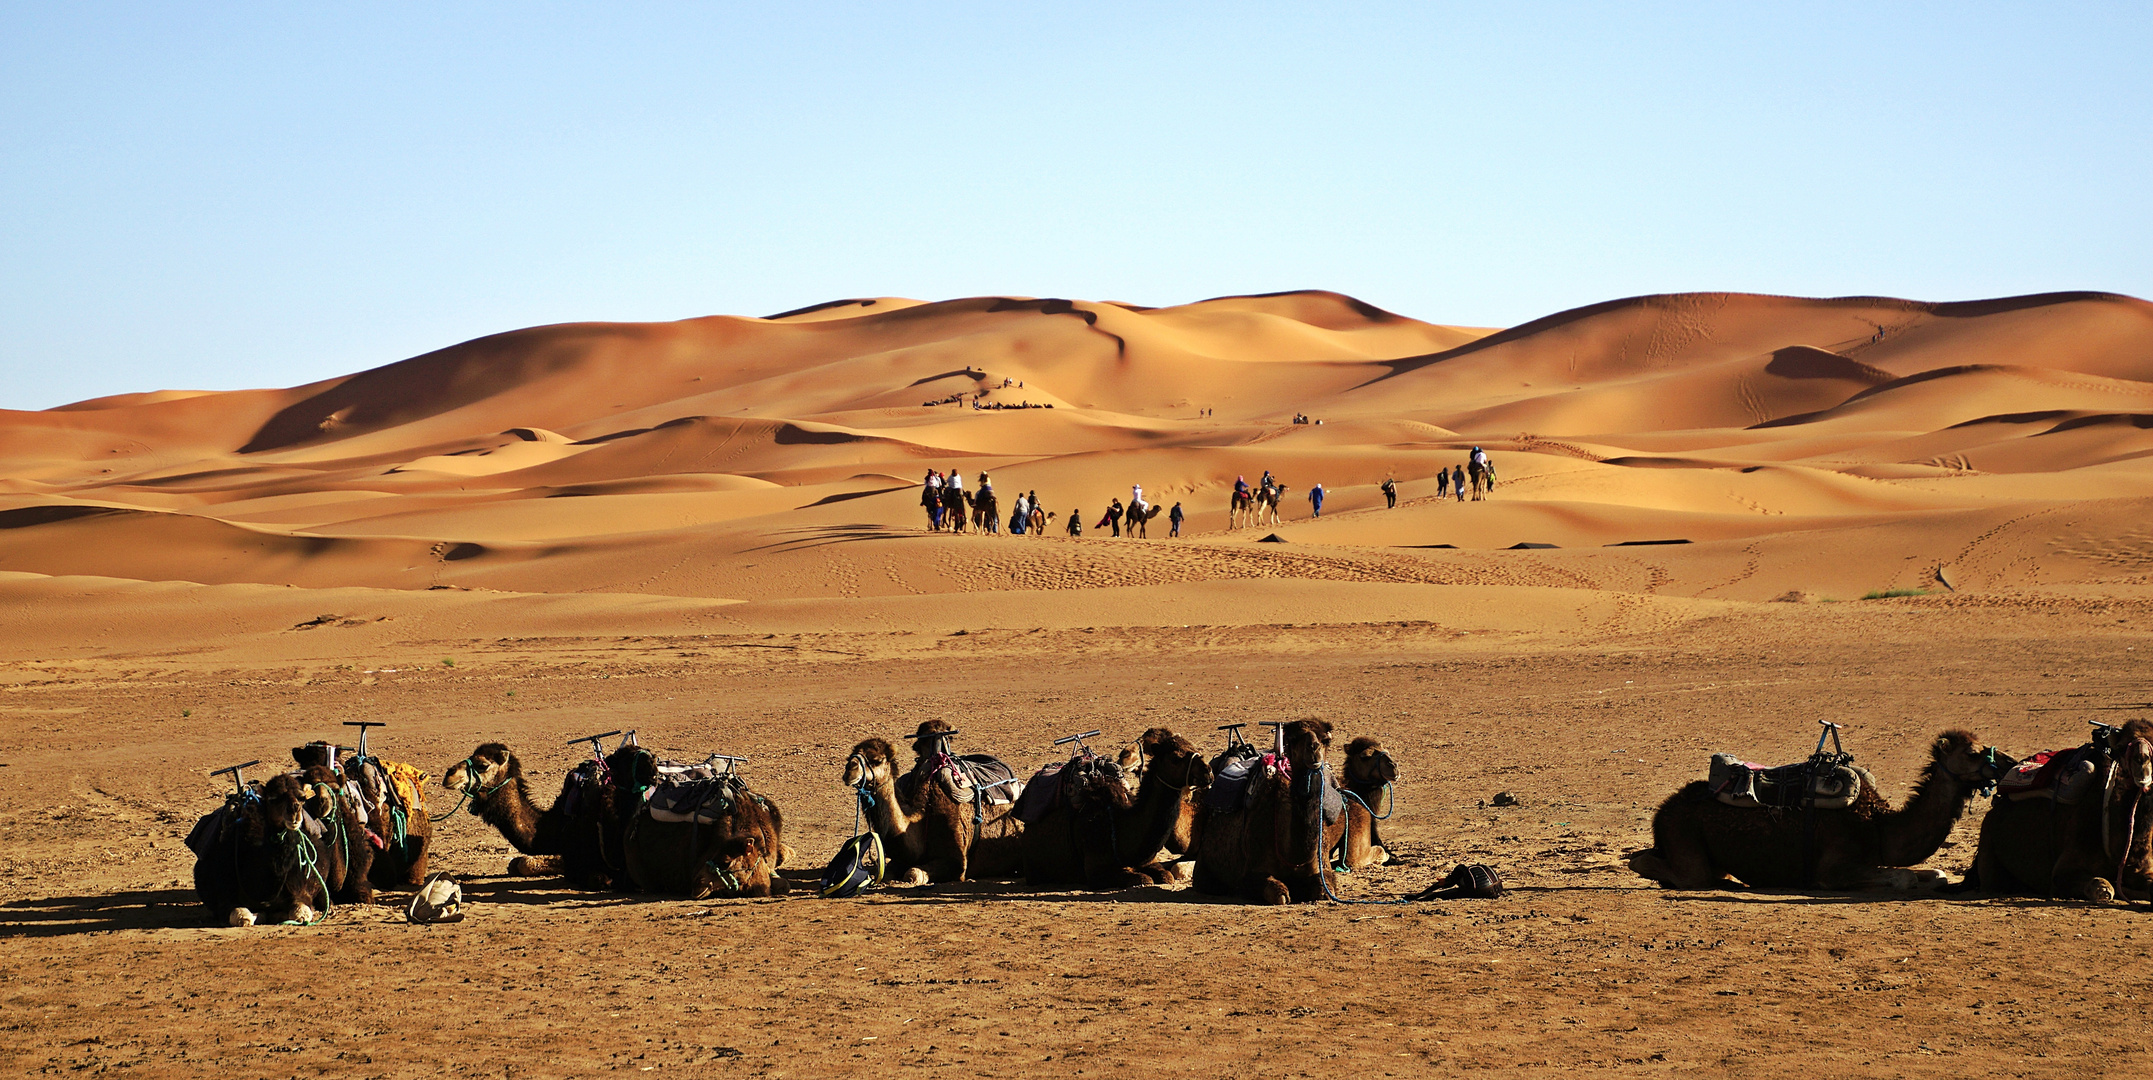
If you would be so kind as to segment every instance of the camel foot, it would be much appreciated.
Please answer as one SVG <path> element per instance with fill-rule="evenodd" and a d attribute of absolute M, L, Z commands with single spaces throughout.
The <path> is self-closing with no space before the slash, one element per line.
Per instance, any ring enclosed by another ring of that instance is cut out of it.
<path fill-rule="evenodd" d="M 2104 878 L 2095 877 L 2089 880 L 2082 888 L 2082 898 L 2090 902 L 2099 903 L 2108 903 L 2117 899 L 2117 894 L 2112 884 Z"/>
<path fill-rule="evenodd" d="M 1187 884 L 1193 879 L 1194 859 L 1180 859 L 1162 865 L 1165 876 L 1161 884 Z"/>
<path fill-rule="evenodd" d="M 1656 850 L 1649 848 L 1630 853 L 1626 858 L 1626 862 L 1630 869 L 1640 876 L 1655 881 L 1664 887 L 1673 888 L 1673 871 L 1658 854 Z"/>
<path fill-rule="evenodd" d="M 775 865 L 780 867 L 790 864 L 797 864 L 797 853 L 792 847 L 781 843 L 778 847 L 777 859 Z"/>
<path fill-rule="evenodd" d="M 226 925 L 230 927 L 250 927 L 257 924 L 257 916 L 249 909 L 242 907 L 235 907 L 228 913 Z"/>
<path fill-rule="evenodd" d="M 507 867 L 509 875 L 521 877 L 539 877 L 556 876 L 560 874 L 560 863 L 558 858 L 553 856 L 520 856 L 511 860 Z"/>
<path fill-rule="evenodd" d="M 1275 878 L 1264 879 L 1258 888 L 1256 896 L 1257 902 L 1272 905 L 1283 905 L 1291 902 L 1291 893 L 1287 886 Z"/>
<path fill-rule="evenodd" d="M 294 905 L 291 914 L 290 921 L 302 924 L 313 923 L 319 915 L 311 906 L 304 903 Z"/>

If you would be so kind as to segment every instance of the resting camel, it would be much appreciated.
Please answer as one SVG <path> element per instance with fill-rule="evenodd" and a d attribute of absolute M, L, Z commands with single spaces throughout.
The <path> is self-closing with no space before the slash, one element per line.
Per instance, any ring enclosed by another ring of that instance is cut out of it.
<path fill-rule="evenodd" d="M 1097 890 L 1171 881 L 1177 874 L 1159 859 L 1181 818 L 1183 804 L 1193 792 L 1199 798 L 1211 779 L 1209 767 L 1187 740 L 1163 728 L 1153 728 L 1140 741 L 1144 756 L 1143 776 L 1132 795 L 1117 761 L 1087 753 L 1071 758 L 1060 771 L 1053 803 L 1023 834 L 1024 876 L 1034 886 L 1074 884 Z"/>
<path fill-rule="evenodd" d="M 434 825 L 425 808 L 420 787 L 425 778 L 419 769 L 374 759 L 363 762 L 356 753 L 338 762 L 334 753 L 341 748 L 326 742 L 314 742 L 292 749 L 293 760 L 303 769 L 318 765 L 340 770 L 347 781 L 359 784 L 359 818 L 381 845 L 372 859 L 368 877 L 376 889 L 414 889 L 424 882 Z M 405 770 L 405 776 L 415 778 L 408 799 L 399 789 L 387 769 Z"/>
<path fill-rule="evenodd" d="M 326 766 L 308 766 L 300 776 L 305 811 L 319 824 L 321 835 L 308 834 L 315 847 L 316 868 L 335 902 L 369 905 L 375 897 L 369 874 L 376 857 L 360 804 L 349 796 L 341 779 Z"/>
<path fill-rule="evenodd" d="M 1197 891 L 1270 904 L 1322 900 L 1331 884 L 1329 855 L 1345 839 L 1345 813 L 1328 813 L 1332 788 L 1325 759 L 1333 727 L 1326 721 L 1306 718 L 1284 726 L 1285 762 L 1269 756 L 1248 777 L 1249 791 L 1233 810 L 1208 807 L 1197 843 L 1193 886 Z"/>
<path fill-rule="evenodd" d="M 988 802 L 941 752 L 934 732 L 953 730 L 945 720 L 923 721 L 915 733 L 913 765 L 907 773 L 897 776 L 895 749 L 885 740 L 872 737 L 856 745 L 845 763 L 844 782 L 872 798 L 872 806 L 862 806 L 872 829 L 880 836 L 893 878 L 912 885 L 1015 876 L 1022 867 L 1021 822 L 1013 815 L 1014 801 Z"/>
<path fill-rule="evenodd" d="M 2149 834 L 2153 834 L 2153 720 L 2133 719 L 2109 742 L 2111 763 L 2097 768 L 2092 788 L 2074 805 L 2061 805 L 2052 797 L 1996 798 L 1982 822 L 1975 859 L 1962 887 L 1997 894 L 2071 897 L 2096 902 L 2149 898 Z"/>
<path fill-rule="evenodd" d="M 1342 770 L 1343 789 L 1355 796 L 1346 800 L 1347 821 L 1340 862 L 1350 870 L 1397 862 L 1396 858 L 1383 845 L 1377 813 L 1389 816 L 1389 790 L 1398 775 L 1394 762 L 1375 739 L 1363 736 L 1348 743 Z"/>
<path fill-rule="evenodd" d="M 635 791 L 623 792 L 618 783 L 599 779 L 600 770 L 588 761 L 567 775 L 561 794 L 550 807 L 540 808 L 531 800 L 519 761 L 503 743 L 487 743 L 443 772 L 442 786 L 469 798 L 469 811 L 497 829 L 524 856 L 511 860 L 507 873 L 516 876 L 562 876 L 578 887 L 593 890 L 629 884 L 621 846 L 627 819 L 637 800 Z M 628 745 L 608 757 L 605 774 L 616 781 L 641 748 Z"/>
<path fill-rule="evenodd" d="M 727 771 L 715 777 L 659 787 L 631 812 L 623 842 L 627 875 L 639 891 L 697 898 L 769 897 L 787 892 L 787 882 L 775 872 L 795 855 L 782 841 L 782 814 L 774 802 L 751 790 L 737 773 Z M 623 784 L 640 787 L 656 775 L 656 757 L 642 747 L 630 746 L 631 758 L 622 762 Z"/>
<path fill-rule="evenodd" d="M 1628 863 L 1635 872 L 1674 890 L 1726 887 L 1728 875 L 1751 887 L 1806 888 L 1846 891 L 1926 887 L 1942 884 L 1941 873 L 1906 869 L 1929 858 L 1940 848 L 1977 790 L 2002 775 L 1995 754 L 1962 729 L 1939 734 L 1913 793 L 1899 810 L 1891 809 L 1865 772 L 1853 804 L 1843 809 L 1806 811 L 1735 807 L 1717 801 L 1706 781 L 1694 781 L 1667 799 L 1654 816 L 1653 847 L 1630 854 Z"/>
<path fill-rule="evenodd" d="M 254 926 L 260 921 L 312 922 L 325 898 L 306 857 L 306 839 L 301 827 L 306 790 L 299 778 L 283 773 L 245 794 L 228 796 L 225 805 L 199 821 L 187 839 L 197 856 L 193 875 L 198 896 L 219 924 L 235 927 Z"/>

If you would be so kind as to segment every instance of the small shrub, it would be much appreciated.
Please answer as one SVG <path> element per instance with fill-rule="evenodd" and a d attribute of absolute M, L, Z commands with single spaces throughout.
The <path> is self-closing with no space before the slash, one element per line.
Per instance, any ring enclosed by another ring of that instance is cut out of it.
<path fill-rule="evenodd" d="M 455 665 L 455 661 L 451 658 L 445 658 L 442 662 L 443 666 L 453 668 Z"/>
<path fill-rule="evenodd" d="M 1890 598 L 1928 596 L 1930 591 L 1925 589 L 1898 588 L 1894 589 L 1872 590 L 1860 599 L 1867 600 Z"/>

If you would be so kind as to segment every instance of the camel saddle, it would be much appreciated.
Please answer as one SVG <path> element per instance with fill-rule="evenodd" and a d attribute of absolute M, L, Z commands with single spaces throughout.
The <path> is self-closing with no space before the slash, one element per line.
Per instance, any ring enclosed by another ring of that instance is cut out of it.
<path fill-rule="evenodd" d="M 1034 826 L 1055 805 L 1061 781 L 1061 773 L 1068 762 L 1060 761 L 1043 766 L 1022 788 L 1012 812 L 1026 827 Z"/>
<path fill-rule="evenodd" d="M 1712 755 L 1708 782 L 1713 795 L 1723 804 L 1747 808 L 1828 810 L 1849 808 L 1859 796 L 1864 783 L 1873 784 L 1866 771 L 1843 761 L 1826 763 L 1809 761 L 1769 768 L 1750 764 L 1729 753 Z"/>
<path fill-rule="evenodd" d="M 737 774 L 724 772 L 705 778 L 666 783 L 662 771 L 660 781 L 649 790 L 644 804 L 652 820 L 673 823 L 713 824 L 729 813 L 740 798 L 757 799 Z"/>
<path fill-rule="evenodd" d="M 957 803 L 978 803 L 991 806 L 1007 805 L 1018 801 L 1026 786 L 1008 764 L 990 755 L 969 754 L 958 756 L 945 756 L 932 771 L 933 777 Z M 898 780 L 901 796 L 912 797 L 917 774 L 908 774 Z"/>
<path fill-rule="evenodd" d="M 1261 767 L 1267 765 L 1290 780 L 1292 769 L 1289 761 L 1281 755 L 1259 753 L 1248 747 L 1236 747 L 1215 758 L 1213 781 L 1206 793 L 1206 805 L 1209 810 L 1224 813 L 1237 813 L 1247 808 L 1253 789 L 1252 778 L 1259 773 Z M 1335 824 L 1344 813 L 1343 794 L 1326 767 L 1322 772 L 1324 787 L 1321 797 L 1323 820 L 1326 825 Z"/>
<path fill-rule="evenodd" d="M 2098 771 L 2097 750 L 2089 745 L 2061 751 L 2046 751 L 2036 754 L 2005 773 L 1998 783 L 1999 793 L 2015 801 L 2049 797 L 2061 805 L 2075 805 L 2095 789 Z"/>

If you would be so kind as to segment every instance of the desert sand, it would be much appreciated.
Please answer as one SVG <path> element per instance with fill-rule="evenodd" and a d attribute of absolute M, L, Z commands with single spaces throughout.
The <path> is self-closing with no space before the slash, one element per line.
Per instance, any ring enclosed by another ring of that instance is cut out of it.
<path fill-rule="evenodd" d="M 283 390 L 142 392 L 0 417 L 0 1067 L 23 1074 L 438 1076 L 669 1072 L 810 1077 L 905 1066 L 962 1074 L 1425 1075 L 1504 1066 L 1536 1073 L 1937 1075 L 2143 1073 L 2153 1044 L 2129 1019 L 2153 988 L 2147 908 L 2043 900 L 1661 891 L 1623 867 L 1657 804 L 1721 750 L 1792 762 L 1830 719 L 1896 800 L 1937 732 L 1959 726 L 2016 755 L 2079 743 L 2087 715 L 2033 710 L 2146 700 L 2137 654 L 2153 601 L 2153 304 L 2094 292 L 1957 303 L 1694 294 L 1616 300 L 1501 330 L 1422 323 L 1333 293 L 1303 292 L 1156 308 L 1057 299 L 849 300 L 767 317 L 540 327 L 491 336 L 350 376 Z M 1246 909 L 1167 888 L 1039 895 L 1002 882 L 879 891 L 857 900 L 681 901 L 593 894 L 503 876 L 508 844 L 468 815 L 441 823 L 435 865 L 466 877 L 468 922 L 411 928 L 391 908 L 345 909 L 315 928 L 212 928 L 190 891 L 186 828 L 221 799 L 207 771 L 383 719 L 376 750 L 437 772 L 485 740 L 512 744 L 544 788 L 579 757 L 572 736 L 628 726 L 677 754 L 744 753 L 811 877 L 852 826 L 841 762 L 855 740 L 950 718 L 969 749 L 1037 767 L 1059 734 L 1102 727 L 1110 743 L 1165 724 L 1212 748 L 1220 723 L 1313 716 L 1385 743 L 1404 771 L 1389 835 L 1406 863 L 1351 875 L 1347 895 L 1368 900 L 1421 888 L 1460 860 L 1496 864 L 1515 890 L 1502 901 Z M 1033 490 L 1058 517 L 1045 536 L 929 533 L 918 488 L 928 469 L 990 475 L 1004 502 Z M 1189 515 L 1183 537 L 1112 538 L 1094 524 L 1132 485 Z M 1229 530 L 1228 493 L 1270 469 L 1288 486 L 1282 524 Z M 1437 498 L 1434 477 L 1480 445 L 1501 476 L 1487 502 Z M 1982 803 L 1928 867 L 1963 874 Z"/>

